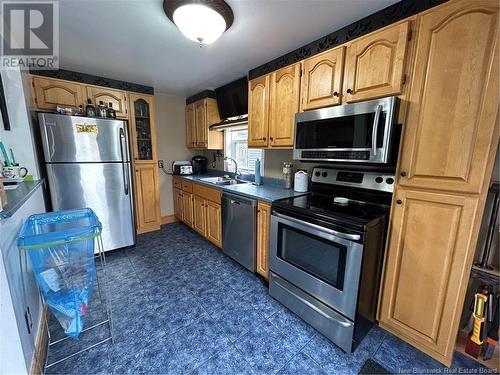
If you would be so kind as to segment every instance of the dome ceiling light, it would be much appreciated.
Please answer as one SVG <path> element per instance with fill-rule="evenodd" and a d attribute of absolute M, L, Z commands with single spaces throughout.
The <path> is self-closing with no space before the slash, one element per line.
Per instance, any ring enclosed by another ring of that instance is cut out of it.
<path fill-rule="evenodd" d="M 164 0 L 163 5 L 164 10 L 167 16 L 179 29 L 187 38 L 200 44 L 200 46 L 210 44 L 216 40 L 232 25 L 234 17 L 232 10 L 228 4 L 222 0 Z"/>

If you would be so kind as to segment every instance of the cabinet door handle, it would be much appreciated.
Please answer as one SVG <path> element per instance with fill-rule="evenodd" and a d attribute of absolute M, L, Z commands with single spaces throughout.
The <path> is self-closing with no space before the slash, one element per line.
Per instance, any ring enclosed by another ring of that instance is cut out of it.
<path fill-rule="evenodd" d="M 353 94 L 353 90 L 349 88 L 345 91 L 349 94 Z"/>
<path fill-rule="evenodd" d="M 333 96 L 338 97 L 339 97 L 339 93 L 336 91 L 334 91 L 333 94 Z"/>
<path fill-rule="evenodd" d="M 270 140 L 273 141 L 275 139 L 272 137 L 270 137 Z"/>
<path fill-rule="evenodd" d="M 400 175 L 403 177 L 405 177 L 407 175 L 405 171 L 401 171 Z"/>
<path fill-rule="evenodd" d="M 401 199 L 397 199 L 396 202 L 398 205 L 402 205 L 402 203 L 403 203 Z"/>
<path fill-rule="evenodd" d="M 266 139 L 266 137 L 263 137 L 262 140 L 265 141 Z"/>

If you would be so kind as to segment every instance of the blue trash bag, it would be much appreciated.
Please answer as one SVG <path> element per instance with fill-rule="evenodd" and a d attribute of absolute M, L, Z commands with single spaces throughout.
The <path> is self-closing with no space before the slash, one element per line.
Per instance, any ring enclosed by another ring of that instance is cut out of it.
<path fill-rule="evenodd" d="M 45 302 L 59 322 L 68 336 L 77 339 L 82 331 L 93 289 L 96 272 L 94 257 L 94 247 L 95 237 L 101 233 L 102 226 L 94 212 L 90 209 L 77 209 L 30 216 L 24 224 L 18 237 L 18 248 L 27 251 L 38 286 Z"/>

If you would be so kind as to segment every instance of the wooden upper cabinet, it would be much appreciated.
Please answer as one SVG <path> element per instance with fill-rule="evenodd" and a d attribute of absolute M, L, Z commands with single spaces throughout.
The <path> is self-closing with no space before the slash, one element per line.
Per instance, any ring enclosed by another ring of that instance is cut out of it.
<path fill-rule="evenodd" d="M 342 46 L 328 51 L 304 60 L 302 64 L 303 68 L 301 87 L 301 102 L 300 107 L 301 111 L 336 105 L 341 103 L 343 73 L 344 69 L 344 63 L 345 47 Z"/>
<path fill-rule="evenodd" d="M 85 101 L 89 98 L 92 99 L 92 103 L 96 106 L 98 106 L 100 101 L 101 101 L 106 105 L 112 102 L 112 106 L 116 113 L 117 118 L 121 118 L 128 119 L 128 110 L 127 93 L 123 91 L 110 89 L 109 88 L 94 86 L 86 86 L 86 93 L 87 95 Z"/>
<path fill-rule="evenodd" d="M 209 130 L 209 126 L 220 121 L 216 99 L 206 98 L 197 101 L 186 106 L 186 144 L 188 148 L 203 149 L 223 149 L 224 138 L 222 132 Z"/>
<path fill-rule="evenodd" d="M 408 44 L 409 22 L 404 22 L 393 26 L 391 26 L 358 39 L 351 43 L 347 48 L 346 63 L 346 81 L 344 87 L 345 102 L 351 102 L 393 95 L 400 95 L 402 91 L 405 63 L 405 58 Z"/>
<path fill-rule="evenodd" d="M 196 146 L 199 148 L 206 148 L 208 144 L 207 143 L 207 131 L 205 131 L 205 127 L 207 127 L 206 114 L 206 102 L 202 100 L 195 103 L 195 116 Z"/>
<path fill-rule="evenodd" d="M 194 110 L 194 103 L 192 103 L 188 105 L 187 104 L 185 113 L 186 129 L 186 144 L 188 148 L 195 148 L 196 146 L 196 140 L 195 136 L 196 134 L 196 126 Z"/>
<path fill-rule="evenodd" d="M 270 93 L 269 122 L 269 147 L 293 147 L 294 139 L 295 115 L 299 110 L 300 82 L 300 63 L 299 63 L 280 69 L 271 75 Z"/>
<path fill-rule="evenodd" d="M 254 79 L 249 82 L 248 107 L 248 147 L 267 147 L 268 143 L 269 117 L 269 112 L 270 76 L 266 75 Z"/>
<path fill-rule="evenodd" d="M 80 105 L 84 106 L 84 100 L 85 90 L 84 86 L 78 83 L 48 78 L 33 76 L 32 81 L 35 99 L 35 105 L 38 110 L 43 110 L 54 111 L 58 105 L 65 107 L 79 107 Z"/>
<path fill-rule="evenodd" d="M 468 282 L 468 275 L 472 262 L 475 246 L 472 229 L 477 207 L 478 199 L 471 197 L 397 189 L 394 197 L 402 202 L 392 207 L 391 228 L 389 234 L 379 317 L 382 326 L 420 348 L 445 364 L 450 365 L 454 349 L 459 320 L 463 305 L 463 294 Z"/>
<path fill-rule="evenodd" d="M 130 126 L 131 134 L 131 145 L 134 159 L 136 163 L 155 161 L 157 160 L 156 139 L 156 129 L 155 116 L 154 97 L 149 95 L 141 94 L 131 93 L 129 94 L 131 110 Z"/>
<path fill-rule="evenodd" d="M 135 177 L 134 181 L 136 208 L 136 221 L 137 233 L 139 234 L 160 229 L 161 219 L 160 210 L 160 206 L 158 171 L 156 163 L 152 163 L 135 165 Z"/>
<path fill-rule="evenodd" d="M 449 2 L 420 16 L 408 116 L 405 125 L 404 141 L 400 158 L 400 173 L 399 184 L 404 186 L 472 193 L 479 193 L 489 178 L 485 172 L 498 143 L 498 124 L 495 119 L 497 115 L 499 101 L 498 16 L 498 2 L 494 0 L 488 1 L 464 1 Z"/>

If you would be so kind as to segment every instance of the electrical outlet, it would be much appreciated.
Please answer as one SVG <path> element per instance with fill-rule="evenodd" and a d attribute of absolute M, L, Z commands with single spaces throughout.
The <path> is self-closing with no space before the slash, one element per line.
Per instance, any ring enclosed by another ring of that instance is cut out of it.
<path fill-rule="evenodd" d="M 162 169 L 164 168 L 164 161 L 162 160 L 158 160 L 158 166 L 161 170 Z"/>

